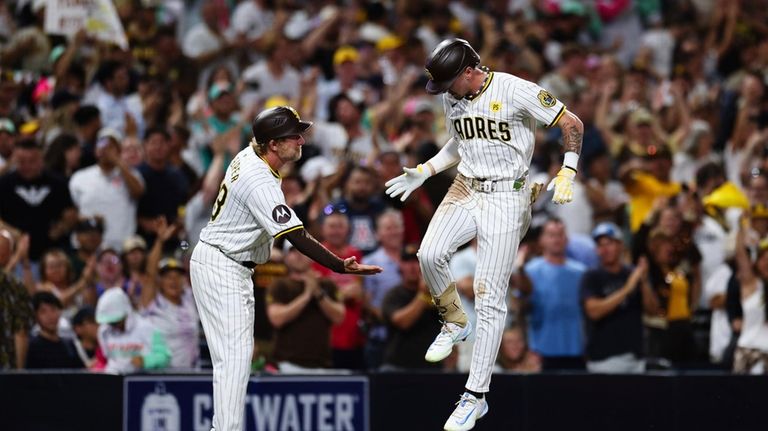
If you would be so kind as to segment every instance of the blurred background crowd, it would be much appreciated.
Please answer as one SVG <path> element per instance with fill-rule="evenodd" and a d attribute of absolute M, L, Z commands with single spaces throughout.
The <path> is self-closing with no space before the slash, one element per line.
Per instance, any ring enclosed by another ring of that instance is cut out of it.
<path fill-rule="evenodd" d="M 311 232 L 336 254 L 385 267 L 384 273 L 367 279 L 328 272 L 285 244 L 276 243 L 270 261 L 254 270 L 256 307 L 254 369 L 275 372 L 326 372 L 330 369 L 364 370 L 469 369 L 471 338 L 441 364 L 425 363 L 422 355 L 441 327 L 415 257 L 419 243 L 455 172 L 438 174 L 403 203 L 385 196 L 382 183 L 434 155 L 446 139 L 440 100 L 424 93 L 426 55 L 444 38 L 463 37 L 477 49 L 485 66 L 540 83 L 584 122 L 585 133 L 573 203 L 555 207 L 545 192 L 533 206 L 533 224 L 521 246 L 509 291 L 508 317 L 497 369 L 522 372 L 582 368 L 597 372 L 641 372 L 648 369 L 712 369 L 768 373 L 768 311 L 765 300 L 768 263 L 768 6 L 765 0 L 492 0 L 374 1 L 352 0 L 113 0 L 128 46 L 96 38 L 85 28 L 65 36 L 44 31 L 53 0 L 0 0 L 0 368 L 87 368 L 123 372 L 211 367 L 187 277 L 188 257 L 210 215 L 228 162 L 250 142 L 252 117 L 264 108 L 288 104 L 313 121 L 301 159 L 280 171 L 285 198 Z M 547 183 L 561 165 L 560 130 L 540 128 L 528 182 Z M 457 251 L 450 264 L 469 315 L 484 286 L 473 281 L 476 243 Z"/>

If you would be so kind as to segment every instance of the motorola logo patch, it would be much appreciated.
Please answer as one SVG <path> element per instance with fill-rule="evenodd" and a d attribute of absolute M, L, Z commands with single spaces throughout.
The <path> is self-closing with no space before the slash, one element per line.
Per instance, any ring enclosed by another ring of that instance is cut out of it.
<path fill-rule="evenodd" d="M 291 211 L 287 206 L 280 204 L 275 207 L 272 212 L 272 217 L 275 222 L 280 224 L 284 224 L 288 222 L 291 218 Z"/>

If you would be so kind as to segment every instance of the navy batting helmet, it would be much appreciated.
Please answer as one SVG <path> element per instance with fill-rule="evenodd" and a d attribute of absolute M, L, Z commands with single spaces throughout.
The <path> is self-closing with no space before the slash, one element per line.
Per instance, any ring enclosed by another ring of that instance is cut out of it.
<path fill-rule="evenodd" d="M 272 139 L 277 139 L 293 135 L 297 135 L 306 131 L 313 123 L 310 121 L 302 121 L 297 111 L 293 108 L 289 106 L 279 106 L 262 111 L 257 115 L 252 124 L 252 130 L 254 138 L 258 144 L 266 144 Z"/>
<path fill-rule="evenodd" d="M 436 47 L 427 59 L 425 67 L 425 71 L 429 79 L 426 87 L 426 91 L 431 94 L 437 94 L 445 92 L 452 84 L 459 75 L 464 71 L 466 67 L 476 67 L 480 62 L 480 57 L 467 41 L 458 38 L 444 40 Z"/>

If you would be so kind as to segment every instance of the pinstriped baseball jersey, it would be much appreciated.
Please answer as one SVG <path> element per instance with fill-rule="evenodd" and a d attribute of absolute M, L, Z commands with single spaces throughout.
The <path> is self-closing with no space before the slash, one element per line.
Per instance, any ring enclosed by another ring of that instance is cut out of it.
<path fill-rule="evenodd" d="M 449 134 L 458 141 L 458 149 L 461 160 L 458 166 L 458 171 L 469 178 L 488 179 L 516 179 L 525 175 L 532 158 L 535 140 L 535 129 L 537 121 L 549 127 L 554 126 L 565 111 L 565 106 L 548 92 L 536 84 L 506 73 L 489 71 L 489 75 L 479 95 L 470 100 L 465 99 L 457 100 L 447 92 L 443 96 L 443 102 Z"/>
<path fill-rule="evenodd" d="M 235 261 L 252 261 L 258 264 L 268 261 L 274 239 L 290 231 L 301 227 L 302 223 L 293 210 L 286 205 L 284 195 L 280 187 L 281 181 L 280 175 L 276 172 L 249 146 L 241 151 L 230 164 L 220 187 L 218 196 L 213 206 L 211 219 L 201 232 L 200 240 L 219 249 Z"/>

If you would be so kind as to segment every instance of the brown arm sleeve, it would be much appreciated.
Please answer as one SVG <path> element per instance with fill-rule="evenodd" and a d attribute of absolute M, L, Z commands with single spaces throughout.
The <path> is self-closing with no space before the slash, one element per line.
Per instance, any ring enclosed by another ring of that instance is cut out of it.
<path fill-rule="evenodd" d="M 322 245 L 303 228 L 300 228 L 286 233 L 285 238 L 302 253 L 309 257 L 320 264 L 338 273 L 345 273 L 344 260 L 335 255 Z"/>

